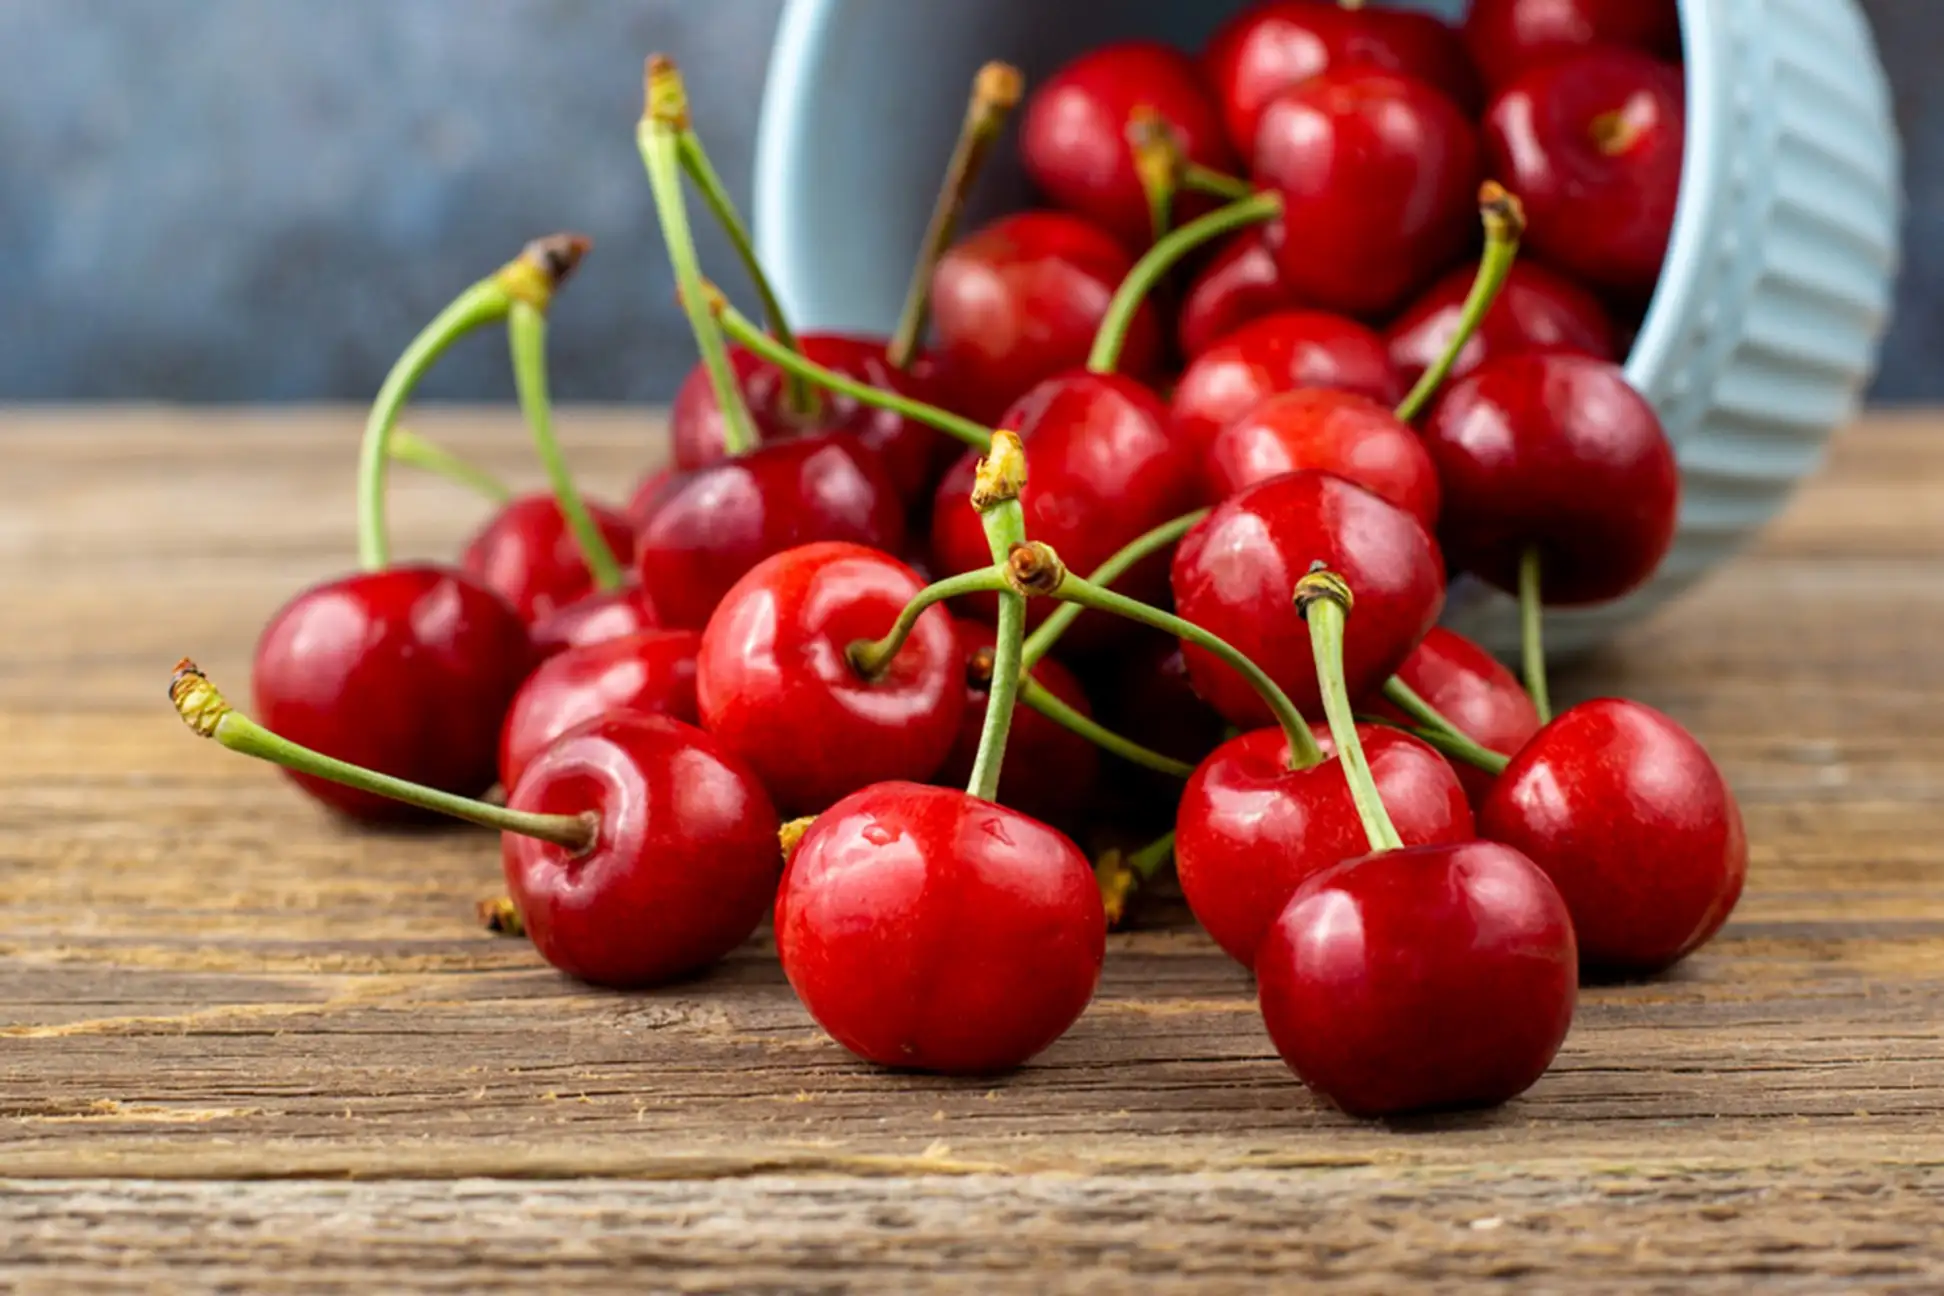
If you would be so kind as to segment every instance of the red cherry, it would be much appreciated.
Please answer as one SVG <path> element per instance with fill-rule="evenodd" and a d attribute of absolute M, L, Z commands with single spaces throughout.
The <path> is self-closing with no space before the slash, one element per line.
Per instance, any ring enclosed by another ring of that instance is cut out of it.
<path fill-rule="evenodd" d="M 781 440 L 672 480 L 662 492 L 641 532 L 636 555 L 642 579 L 666 625 L 691 628 L 704 627 L 726 590 L 763 559 L 801 545 L 822 541 L 847 541 L 895 552 L 904 542 L 904 508 L 895 486 L 876 455 L 852 437 L 827 435 Z"/>
<path fill-rule="evenodd" d="M 997 801 L 1031 817 L 1050 822 L 1064 822 L 1089 801 L 1099 772 L 1099 748 L 1021 703 L 1016 708 L 1008 739 Z M 974 620 L 957 620 L 954 625 L 966 663 L 965 704 L 955 745 L 933 780 L 942 786 L 967 785 L 975 762 L 989 698 L 995 632 L 993 626 Z M 1076 676 L 1055 659 L 1044 658 L 1034 665 L 1030 676 L 1054 696 L 1089 718 L 1093 710 Z"/>
<path fill-rule="evenodd" d="M 1503 87 L 1530 70 L 1597 46 L 1622 46 L 1669 58 L 1678 56 L 1681 36 L 1676 0 L 1473 0 L 1462 33 L 1475 64 L 1493 89 Z"/>
<path fill-rule="evenodd" d="M 674 486 L 686 475 L 671 464 L 653 471 L 638 484 L 629 501 L 626 512 L 637 531 L 642 530 Z"/>
<path fill-rule="evenodd" d="M 1584 289 L 1530 261 L 1516 261 L 1476 332 L 1460 351 L 1449 378 L 1460 378 L 1501 355 L 1523 352 L 1568 352 L 1610 361 L 1619 359 L 1613 324 L 1599 300 Z M 1413 385 L 1444 353 L 1459 327 L 1462 309 L 1477 272 L 1476 264 L 1456 269 L 1432 287 L 1385 331 L 1391 361 L 1404 381 Z"/>
<path fill-rule="evenodd" d="M 1607 698 L 1575 706 L 1557 717 L 1515 755 L 1479 812 L 1482 833 L 1530 855 L 1557 885 L 1573 918 L 1582 958 L 1590 966 L 1633 974 L 1667 967 L 1708 941 L 1724 924 L 1742 892 L 1749 852 L 1736 799 L 1703 747 L 1676 722 L 1648 706 Z"/>
<path fill-rule="evenodd" d="M 1114 292 L 1134 264 L 1126 249 L 1106 232 L 1080 218 L 1056 212 L 1024 212 L 996 220 L 946 252 L 934 273 L 931 311 L 939 361 L 951 389 L 969 416 L 988 423 L 1043 379 L 1083 366 Z M 1133 321 L 1121 360 L 1122 370 L 1139 376 L 1152 369 L 1161 351 L 1160 323 L 1152 304 L 1144 304 Z"/>
<path fill-rule="evenodd" d="M 1539 547 L 1544 602 L 1557 605 L 1595 603 L 1618 597 L 1648 579 L 1669 549 L 1675 529 L 1680 479 L 1673 451 L 1651 406 L 1628 384 L 1623 371 L 1608 363 L 1570 355 L 1514 355 L 1492 362 L 1446 390 L 1422 432 L 1445 489 L 1441 536 L 1449 563 L 1507 591 L 1516 591 L 1520 561 L 1527 547 Z"/>
<path fill-rule="evenodd" d="M 507 599 L 524 621 L 534 622 L 590 593 L 595 583 L 579 547 L 553 495 L 545 493 L 522 496 L 502 507 L 466 545 L 461 558 L 461 569 Z M 620 512 L 589 502 L 588 508 L 616 557 L 625 564 L 633 553 L 635 540 L 632 522 Z"/>
<path fill-rule="evenodd" d="M 1427 531 L 1435 528 L 1439 505 L 1439 486 L 1435 468 L 1419 437 L 1386 407 L 1358 394 L 1322 389 L 1284 392 L 1261 403 L 1218 435 L 1206 456 L 1206 473 L 1215 495 L 1221 499 L 1262 481 L 1304 468 L 1328 472 L 1352 481 L 1412 514 Z"/>
<path fill-rule="evenodd" d="M 936 773 L 955 741 L 964 704 L 964 662 L 950 616 L 941 606 L 928 609 L 881 677 L 866 680 L 850 663 L 846 652 L 853 643 L 877 639 L 889 631 L 903 607 L 924 587 L 914 572 L 891 555 L 855 544 L 819 543 L 788 550 L 755 566 L 726 594 L 704 632 L 698 659 L 697 696 L 705 727 L 756 769 L 779 804 L 795 810 L 819 810 L 861 787 L 891 779 L 924 780 Z"/>
<path fill-rule="evenodd" d="M 1297 304 L 1282 283 L 1281 275 L 1262 230 L 1250 230 L 1234 238 L 1195 278 L 1184 296 L 1177 317 L 1177 340 L 1182 354 L 1192 359 L 1244 325 L 1267 314 L 1293 309 Z"/>
<path fill-rule="evenodd" d="M 499 750 L 500 781 L 509 788 L 516 784 L 528 764 L 570 728 L 611 713 L 660 713 L 693 724 L 698 722 L 695 692 L 696 657 L 700 636 L 691 630 L 648 630 L 640 633 L 567 649 L 538 666 L 514 695 L 502 726 Z"/>
<path fill-rule="evenodd" d="M 1083 1012 L 1094 991 L 1103 961 L 1106 923 L 1099 890 L 1087 860 L 1063 834 L 1019 813 L 950 789 L 888 782 L 859 790 L 819 816 L 790 857 L 777 898 L 774 925 L 781 964 L 795 992 L 818 1023 L 851 1053 L 878 1064 L 954 1074 L 992 1073 L 1017 1067 L 1057 1040 Z"/>
<path fill-rule="evenodd" d="M 630 579 L 619 589 L 589 594 L 533 622 L 529 630 L 535 653 L 543 659 L 568 648 L 619 638 L 659 627 L 660 622 L 652 597 L 636 579 Z"/>
<path fill-rule="evenodd" d="M 1154 238 L 1149 206 L 1126 131 L 1137 110 L 1151 110 L 1173 133 L 1189 161 L 1226 173 L 1237 167 L 1218 113 L 1192 59 L 1171 47 L 1148 41 L 1126 41 L 1094 48 L 1064 65 L 1030 95 L 1019 130 L 1021 158 L 1028 177 L 1055 205 L 1091 220 L 1130 248 L 1145 248 Z M 1211 203 L 1197 199 L 1178 204 L 1177 224 L 1211 208 Z"/>
<path fill-rule="evenodd" d="M 1274 478 L 1229 497 L 1183 539 L 1173 560 L 1172 585 L 1179 615 L 1220 637 L 1258 664 L 1301 707 L 1316 715 L 1320 699 L 1308 629 L 1291 602 L 1297 582 L 1317 560 L 1341 575 L 1355 592 L 1355 609 L 1345 632 L 1345 676 L 1353 699 L 1371 694 L 1395 671 L 1438 618 L 1444 595 L 1444 570 L 1436 547 L 1412 515 L 1342 478 L 1303 470 Z M 1201 648 L 1185 645 L 1185 657 L 1197 691 L 1235 725 L 1254 729 L 1271 721 L 1269 709 L 1240 675 Z"/>
<path fill-rule="evenodd" d="M 1537 709 L 1515 675 L 1481 646 L 1444 627 L 1434 627 L 1395 673 L 1400 680 L 1463 733 L 1487 749 L 1508 756 L 1519 752 L 1542 726 Z M 1453 766 L 1474 807 L 1480 807 L 1496 781 L 1495 777 L 1469 764 L 1457 761 Z M 1401 720 L 1409 718 L 1387 701 L 1372 697 L 1369 710 L 1380 716 Z"/>
<path fill-rule="evenodd" d="M 1515 850 L 1491 841 L 1414 847 L 1350 860 L 1306 881 L 1275 920 L 1258 949 L 1255 965 L 1261 1010 L 1277 1050 L 1304 1083 L 1351 1115 L 1370 1116 L 1503 1103 L 1530 1087 L 1547 1069 L 1569 1030 L 1577 996 L 1577 959 L 1572 925 L 1563 900 L 1543 873 Z"/>
<path fill-rule="evenodd" d="M 1322 74 L 1281 93 L 1264 109 L 1255 148 L 1254 173 L 1258 184 L 1283 195 L 1284 216 L 1268 233 L 1285 284 L 1298 299 L 1351 315 L 1374 316 L 1393 311 L 1458 258 L 1477 235 L 1477 195 L 1482 172 L 1478 143 L 1472 125 L 1449 99 L 1422 82 L 1386 73 L 1352 70 Z"/>
<path fill-rule="evenodd" d="M 1368 851 L 1368 842 L 1326 724 L 1311 726 L 1328 760 L 1308 769 L 1290 770 L 1288 740 L 1280 728 L 1258 730 L 1229 740 L 1202 762 L 1182 792 L 1176 822 L 1175 860 L 1183 894 L 1200 924 L 1233 959 L 1252 967 L 1258 943 L 1297 888 L 1308 877 Z M 1474 838 L 1472 814 L 1456 774 L 1439 754 L 1412 736 L 1383 726 L 1359 725 L 1358 732 L 1379 791 L 1406 846 L 1456 842 Z"/>
<path fill-rule="evenodd" d="M 1222 429 L 1275 393 L 1306 388 L 1332 388 L 1360 393 L 1389 406 L 1400 400 L 1405 390 L 1390 362 L 1383 340 L 1369 328 L 1340 316 L 1313 311 L 1286 311 L 1257 318 L 1206 348 L 1183 370 L 1171 398 L 1171 411 L 1178 431 L 1199 464 Z"/>
<path fill-rule="evenodd" d="M 1485 142 L 1493 174 L 1522 198 L 1528 219 L 1527 242 L 1535 254 L 1587 282 L 1644 298 L 1657 282 L 1673 225 L 1681 182 L 1685 131 L 1684 91 L 1680 71 L 1643 54 L 1621 49 L 1599 49 L 1533 71 L 1512 84 L 1493 101 L 1484 121 Z"/>
<path fill-rule="evenodd" d="M 477 795 L 495 782 L 495 752 L 501 720 L 532 659 L 525 625 L 501 596 L 457 569 L 423 563 L 352 575 L 314 586 L 289 601 L 266 626 L 256 647 L 252 679 L 257 713 L 266 727 L 329 756 L 458 795 Z M 377 822 L 422 818 L 422 814 L 391 800 L 293 772 L 292 781 L 326 806 L 353 818 Z"/>
<path fill-rule="evenodd" d="M 585 982 L 614 987 L 653 986 L 708 966 L 749 938 L 772 900 L 781 865 L 776 813 L 755 774 L 706 733 L 667 717 L 623 711 L 602 716 L 568 732 L 532 762 L 508 797 L 509 808 L 542 813 L 599 815 L 595 844 L 580 852 L 516 833 L 503 834 L 502 858 L 506 884 L 537 951 L 554 967 Z"/>
<path fill-rule="evenodd" d="M 1478 108 L 1479 83 L 1456 31 L 1436 18 L 1422 14 L 1350 7 L 1316 0 L 1286 0 L 1247 6 L 1218 31 L 1203 54 L 1203 70 L 1218 94 L 1230 138 L 1245 157 L 1253 152 L 1263 111 L 1282 91 L 1333 69 L 1366 68 L 1412 76 L 1442 91 L 1468 112 Z"/>

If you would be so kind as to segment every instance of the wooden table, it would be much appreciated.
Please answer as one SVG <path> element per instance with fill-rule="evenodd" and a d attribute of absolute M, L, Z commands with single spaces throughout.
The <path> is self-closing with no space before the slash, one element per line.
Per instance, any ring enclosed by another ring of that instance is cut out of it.
<path fill-rule="evenodd" d="M 373 835 L 334 825 L 264 768 L 192 738 L 163 700 L 170 665 L 186 651 L 242 696 L 254 632 L 288 593 L 351 562 L 354 413 L 80 413 L 0 418 L 0 1195 L 0 1289 L 492 1291 L 570 1287 L 908 1291 L 961 1284 L 981 1291 L 1259 1289 L 1270 1275 L 1371 1293 L 1472 1278 L 1729 1292 L 1763 1281 L 1815 1289 L 1939 1290 L 1944 1281 L 1944 424 L 1922 417 L 1879 418 L 1840 437 L 1829 468 L 1753 552 L 1562 683 L 1568 696 L 1617 689 L 1667 709 L 1704 736 L 1742 795 L 1754 850 L 1749 892 L 1723 938 L 1664 980 L 1588 990 L 1558 1065 L 1526 1098 L 1498 1111 L 1388 1125 L 1356 1124 L 1318 1106 L 1274 1058 L 1245 978 L 1174 908 L 1112 938 L 1101 995 L 1070 1036 L 1016 1077 L 978 1084 L 883 1073 L 848 1060 L 797 1007 L 762 936 L 709 977 L 652 994 L 600 994 L 556 977 L 524 945 L 477 931 L 473 902 L 496 891 L 497 845 L 482 834 Z M 570 411 L 563 424 L 589 480 L 615 495 L 659 450 L 648 417 Z M 450 554 L 482 509 L 447 485 L 399 472 L 392 507 L 402 552 Z M 517 425 L 504 415 L 452 415 L 417 425 L 532 481 Z"/>

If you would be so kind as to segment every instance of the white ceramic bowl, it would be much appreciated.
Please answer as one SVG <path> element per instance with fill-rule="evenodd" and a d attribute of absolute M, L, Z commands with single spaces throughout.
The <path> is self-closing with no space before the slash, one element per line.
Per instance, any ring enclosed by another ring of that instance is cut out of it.
<path fill-rule="evenodd" d="M 1899 152 L 1885 77 L 1856 0 L 1681 0 L 1689 109 L 1683 188 L 1665 270 L 1627 366 L 1629 379 L 1655 404 L 1678 451 L 1684 484 L 1677 540 L 1660 573 L 1641 591 L 1614 605 L 1548 614 L 1549 647 L 1573 653 L 1694 583 L 1770 518 L 1819 459 L 1829 435 L 1851 417 L 1873 369 L 1895 275 L 1900 221 Z M 943 0 L 789 0 L 773 52 L 756 153 L 755 220 L 757 244 L 794 319 L 804 326 L 885 330 L 892 325 L 973 71 L 987 58 L 1008 58 L 1036 79 L 1091 44 L 1141 34 L 1196 48 L 1243 0 Z M 1512 601 L 1467 579 L 1453 582 L 1446 620 L 1504 652 L 1517 638 Z M 1022 206 L 1030 200 L 1008 147 L 984 190 L 976 215 Z M 1414 6 L 1457 17 L 1466 0 L 1420 0 Z"/>

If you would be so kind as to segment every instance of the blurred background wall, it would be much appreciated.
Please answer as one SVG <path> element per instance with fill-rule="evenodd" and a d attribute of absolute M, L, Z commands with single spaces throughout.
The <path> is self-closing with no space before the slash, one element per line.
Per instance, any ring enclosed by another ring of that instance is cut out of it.
<path fill-rule="evenodd" d="M 0 400 L 109 399 L 248 401 L 368 398 L 408 337 L 459 289 L 511 256 L 528 236 L 562 227 L 593 234 L 597 250 L 554 314 L 555 390 L 561 400 L 665 400 L 694 356 L 659 242 L 633 137 L 642 56 L 655 48 L 673 53 L 687 70 L 697 126 L 744 204 L 763 76 L 779 0 L 0 0 Z M 1897 319 L 1874 396 L 1880 401 L 1944 400 L 1944 173 L 1944 0 L 1865 0 L 1894 82 L 1906 151 L 1909 235 Z M 511 394 L 502 349 L 484 343 L 458 349 L 426 385 L 427 396 L 494 400 Z M 729 279 L 727 247 L 704 231 L 703 262 Z"/>

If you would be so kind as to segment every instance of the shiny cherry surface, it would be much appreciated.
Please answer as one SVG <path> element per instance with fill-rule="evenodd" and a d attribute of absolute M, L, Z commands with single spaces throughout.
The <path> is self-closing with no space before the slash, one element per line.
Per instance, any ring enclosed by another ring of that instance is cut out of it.
<path fill-rule="evenodd" d="M 1264 235 L 1259 231 L 1249 231 L 1231 240 L 1196 277 L 1184 294 L 1177 314 L 1176 335 L 1181 354 L 1192 359 L 1247 323 L 1272 313 L 1293 309 L 1298 305 L 1282 282 L 1280 271 Z"/>
<path fill-rule="evenodd" d="M 507 798 L 511 808 L 543 814 L 597 814 L 600 833 L 592 846 L 580 853 L 518 834 L 502 834 L 502 864 L 508 891 L 539 954 L 558 970 L 585 982 L 619 988 L 655 986 L 707 967 L 749 938 L 772 902 L 781 864 L 776 813 L 755 774 L 701 730 L 667 717 L 631 712 L 604 715 L 563 735 L 534 760 Z"/>
<path fill-rule="evenodd" d="M 532 623 L 592 592 L 594 581 L 578 544 L 552 494 L 523 495 L 501 508 L 465 546 L 460 562 L 463 570 L 507 599 L 523 619 Z M 632 522 L 621 512 L 590 502 L 588 508 L 618 561 L 625 566 L 632 559 L 635 540 Z"/>
<path fill-rule="evenodd" d="M 1029 817 L 951 789 L 889 782 L 861 789 L 819 816 L 791 855 L 777 896 L 774 927 L 783 971 L 810 1014 L 838 1042 L 857 1056 L 882 1065 L 954 1074 L 986 1074 L 1016 1068 L 1054 1042 L 1078 1019 L 1093 995 L 1103 961 L 1106 925 L 1098 887 L 1087 860 L 1067 837 Z"/>
<path fill-rule="evenodd" d="M 1595 47 L 1620 46 L 1671 59 L 1679 54 L 1681 32 L 1676 0 L 1472 0 L 1462 32 L 1473 61 L 1491 87 L 1500 89 L 1528 71 Z"/>
<path fill-rule="evenodd" d="M 559 608 L 530 624 L 529 631 L 536 655 L 543 658 L 568 648 L 626 636 L 657 628 L 660 622 L 652 597 L 636 578 L 630 578 L 617 590 L 592 593 Z"/>
<path fill-rule="evenodd" d="M 501 730 L 498 765 L 503 786 L 514 786 L 529 763 L 570 728 L 607 714 L 641 712 L 667 715 L 694 725 L 698 720 L 695 692 L 695 662 L 701 636 L 692 630 L 650 630 L 564 650 L 538 666 L 514 695 Z"/>
<path fill-rule="evenodd" d="M 1738 803 L 1715 764 L 1693 736 L 1667 716 L 1638 702 L 1605 698 L 1580 704 L 1559 715 L 1517 754 L 1480 810 L 1480 833 L 1526 853 L 1553 879 L 1572 914 L 1584 963 L 1601 971 L 1635 973 L 1658 971 L 1690 953 L 1718 933 L 1740 897 L 1747 871 L 1748 847 Z"/>
<path fill-rule="evenodd" d="M 1489 841 L 1414 847 L 1350 860 L 1304 882 L 1274 922 L 1258 949 L 1255 966 L 1262 1015 L 1279 1052 L 1300 1080 L 1349 1114 L 1370 1117 L 1501 1104 L 1526 1090 L 1546 1071 L 1570 1027 L 1577 996 L 1577 961 L 1572 923 L 1557 891 L 1537 867 L 1514 849 Z"/>
<path fill-rule="evenodd" d="M 1542 727 L 1536 707 L 1516 676 L 1481 646 L 1441 625 L 1432 629 L 1396 672 L 1396 676 L 1463 733 L 1486 748 L 1509 757 L 1517 753 Z M 1494 776 L 1468 763 L 1454 761 L 1453 765 L 1474 807 L 1480 806 L 1496 781 Z M 1373 697 L 1367 704 L 1372 714 L 1405 722 L 1408 718 L 1387 701 Z"/>
<path fill-rule="evenodd" d="M 1610 361 L 1619 359 L 1614 326 L 1599 300 L 1585 289 L 1529 260 L 1515 262 L 1500 292 L 1475 333 L 1460 350 L 1449 378 L 1460 378 L 1499 356 L 1524 352 L 1567 352 Z M 1413 384 L 1440 358 L 1456 335 L 1477 268 L 1476 264 L 1460 267 L 1440 280 L 1389 326 L 1385 334 L 1391 360 L 1404 383 Z"/>
<path fill-rule="evenodd" d="M 1440 490 L 1435 467 L 1416 433 L 1388 409 L 1359 394 L 1323 389 L 1305 389 L 1273 395 L 1224 429 L 1210 446 L 1204 473 L 1215 496 L 1222 499 L 1252 485 L 1302 468 L 1328 472 L 1352 481 L 1412 514 L 1428 532 L 1437 524 Z"/>

